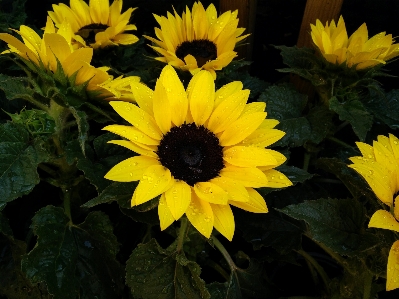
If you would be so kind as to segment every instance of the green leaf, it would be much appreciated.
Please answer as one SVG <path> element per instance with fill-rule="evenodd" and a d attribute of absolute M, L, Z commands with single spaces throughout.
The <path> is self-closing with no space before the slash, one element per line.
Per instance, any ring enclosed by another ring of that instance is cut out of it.
<path fill-rule="evenodd" d="M 287 206 L 280 211 L 296 219 L 306 221 L 309 226 L 309 236 L 316 241 L 324 244 L 338 254 L 350 256 L 356 256 L 367 250 L 373 248 L 378 242 L 375 236 L 369 232 L 365 232 L 365 223 L 367 219 L 365 215 L 365 210 L 361 203 L 354 199 L 339 199 L 323 198 L 312 201 L 306 201 L 300 204 Z"/>
<path fill-rule="evenodd" d="M 46 282 L 49 293 L 53 295 L 53 299 L 76 299 L 80 293 L 82 298 L 117 298 L 123 288 L 121 267 L 115 258 L 118 251 L 118 244 L 116 238 L 113 234 L 113 228 L 107 216 L 101 212 L 91 212 L 82 224 L 78 225 L 72 224 L 64 213 L 63 209 L 51 206 L 47 206 L 38 211 L 32 219 L 32 226 L 34 234 L 38 237 L 36 246 L 22 260 L 22 269 L 26 275 L 33 283 Z"/>
<path fill-rule="evenodd" d="M 108 203 L 114 201 L 123 201 L 130 202 L 134 191 L 137 185 L 138 184 L 133 182 L 131 183 L 113 182 L 102 191 L 99 196 L 96 197 L 83 204 L 82 207 L 90 208 L 99 204 Z"/>
<path fill-rule="evenodd" d="M 311 109 L 306 117 L 309 122 L 311 129 L 311 134 L 309 140 L 315 144 L 318 144 L 323 141 L 330 131 L 332 129 L 333 125 L 332 121 L 333 113 L 329 110 L 323 105 L 321 106 L 317 106 Z"/>
<path fill-rule="evenodd" d="M 170 252 L 161 248 L 155 240 L 151 239 L 147 244 L 140 244 L 135 248 L 126 264 L 126 282 L 130 289 L 134 298 L 153 299 L 185 298 L 196 299 L 209 299 L 210 295 L 205 286 L 204 282 L 199 276 L 201 271 L 199 266 L 195 262 L 187 260 L 183 253 L 179 253 L 175 251 Z"/>
<path fill-rule="evenodd" d="M 387 125 L 392 129 L 399 129 L 399 89 L 394 89 L 387 93 L 384 93 L 380 91 L 370 90 L 370 96 L 364 101 L 364 105 L 369 112 L 373 114 L 376 118 L 380 120 Z"/>
<path fill-rule="evenodd" d="M 42 149 L 31 142 L 28 131 L 21 126 L 9 122 L 0 125 L 0 206 L 30 192 L 33 188 L 40 180 L 37 171 L 38 164 L 44 162 L 48 159 L 48 154 Z"/>
<path fill-rule="evenodd" d="M 28 87 L 29 85 L 29 79 L 26 77 L 12 77 L 2 74 L 0 74 L 0 89 L 4 91 L 7 98 L 7 99 L 11 100 L 18 99 L 25 99 L 33 97 L 34 93 L 32 89 Z"/>
<path fill-rule="evenodd" d="M 272 86 L 268 88 L 260 95 L 259 100 L 266 103 L 266 110 L 268 114 L 267 118 L 279 120 L 280 124 L 276 128 L 285 132 L 286 134 L 283 138 L 274 144 L 274 146 L 286 146 L 295 147 L 303 145 L 308 140 L 311 133 L 311 127 L 309 121 L 302 115 L 302 111 L 306 104 L 307 100 L 306 96 L 302 95 L 291 86 L 287 84 L 276 86 Z"/>
<path fill-rule="evenodd" d="M 347 121 L 351 124 L 354 131 L 361 141 L 364 141 L 367 133 L 370 129 L 373 123 L 373 117 L 365 108 L 362 103 L 358 100 L 351 100 L 344 103 L 340 103 L 336 97 L 332 97 L 329 102 L 329 107 L 332 111 L 336 112 L 339 116 L 340 120 Z"/>

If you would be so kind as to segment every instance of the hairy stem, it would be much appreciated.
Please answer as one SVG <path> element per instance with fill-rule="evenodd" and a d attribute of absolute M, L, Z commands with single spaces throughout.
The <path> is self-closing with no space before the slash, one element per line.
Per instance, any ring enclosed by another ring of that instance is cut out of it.
<path fill-rule="evenodd" d="M 230 255 L 225 248 L 220 242 L 213 234 L 211 238 L 213 242 L 213 243 L 215 246 L 220 252 L 221 253 L 228 264 L 231 271 L 236 271 L 237 267 L 232 259 Z"/>
<path fill-rule="evenodd" d="M 183 248 L 184 241 L 186 234 L 188 226 L 188 221 L 186 217 L 182 217 L 180 220 L 180 228 L 178 238 L 177 248 L 177 252 L 181 252 Z"/>

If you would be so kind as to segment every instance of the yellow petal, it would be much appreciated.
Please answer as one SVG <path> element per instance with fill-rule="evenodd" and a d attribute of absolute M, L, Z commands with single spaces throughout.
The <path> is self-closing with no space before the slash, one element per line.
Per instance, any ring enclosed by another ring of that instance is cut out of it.
<path fill-rule="evenodd" d="M 262 102 L 255 102 L 247 104 L 246 104 L 244 109 L 241 115 L 241 117 L 245 115 L 250 114 L 257 112 L 264 112 L 266 107 L 266 103 Z M 268 119 L 263 120 L 266 121 L 274 121 L 276 120 Z M 278 125 L 278 120 L 277 123 Z"/>
<path fill-rule="evenodd" d="M 140 108 L 133 104 L 121 101 L 113 101 L 109 103 L 119 115 L 138 129 L 144 133 L 152 138 L 157 140 L 161 140 L 162 134 L 153 117 Z"/>
<path fill-rule="evenodd" d="M 62 63 L 71 53 L 71 51 L 67 42 L 64 37 L 55 33 L 47 33 L 49 34 L 44 34 L 43 40 L 46 45 L 46 52 L 48 60 L 50 64 L 51 70 L 55 72 L 57 69 L 57 59 Z"/>
<path fill-rule="evenodd" d="M 215 102 L 214 106 L 216 107 L 222 102 L 232 95 L 233 94 L 243 89 L 243 85 L 241 81 L 233 81 L 223 86 L 215 92 Z"/>
<path fill-rule="evenodd" d="M 229 163 L 236 166 L 247 167 L 265 166 L 272 165 L 274 166 L 277 165 L 277 161 L 266 149 L 258 147 L 252 146 L 234 146 L 223 150 L 223 159 Z"/>
<path fill-rule="evenodd" d="M 140 180 L 147 168 L 153 165 L 160 165 L 159 161 L 153 158 L 144 156 L 135 156 L 122 161 L 113 167 L 104 177 L 109 180 L 121 182 L 128 182 Z"/>
<path fill-rule="evenodd" d="M 222 146 L 229 146 L 234 145 L 240 142 L 253 133 L 259 126 L 266 117 L 266 112 L 257 112 L 250 114 L 241 117 L 230 125 L 222 134 L 219 139 Z"/>
<path fill-rule="evenodd" d="M 246 145 L 251 145 L 261 147 L 266 147 L 276 142 L 282 138 L 286 133 L 282 131 L 275 129 L 257 129 L 256 131 L 242 141 L 241 144 Z"/>
<path fill-rule="evenodd" d="M 90 11 L 88 6 L 84 1 L 80 0 L 70 0 L 70 6 L 71 8 L 78 17 L 79 21 L 80 19 L 81 24 L 89 24 L 91 23 L 90 16 Z"/>
<path fill-rule="evenodd" d="M 356 142 L 356 144 L 363 156 L 364 157 L 368 159 L 372 159 L 375 160 L 374 151 L 373 147 L 371 145 L 361 142 Z"/>
<path fill-rule="evenodd" d="M 91 0 L 89 1 L 90 13 L 93 23 L 100 24 L 106 24 L 108 23 L 109 11 L 109 0 Z"/>
<path fill-rule="evenodd" d="M 209 182 L 199 182 L 194 185 L 194 190 L 197 196 L 201 199 L 211 203 L 218 204 L 226 205 L 228 200 L 228 193 L 216 184 Z"/>
<path fill-rule="evenodd" d="M 239 182 L 227 177 L 221 176 L 222 177 L 217 177 L 210 180 L 210 182 L 211 182 L 217 185 L 229 194 L 228 200 L 239 201 L 244 201 L 244 202 L 249 200 L 249 196 L 247 191 L 245 187 L 240 183 Z"/>
<path fill-rule="evenodd" d="M 135 199 L 134 201 L 135 205 L 139 205 L 148 201 L 164 192 L 165 188 L 169 185 L 172 178 L 170 170 L 161 165 L 153 165 L 148 167 L 143 174 L 141 179 L 135 191 L 133 196 Z"/>
<path fill-rule="evenodd" d="M 16 53 L 20 56 L 26 59 L 30 60 L 36 64 L 39 64 L 38 55 L 36 54 L 32 51 L 23 43 L 19 40 L 11 35 L 7 33 L 0 33 L 0 39 L 4 41 L 9 44 L 9 48 L 10 46 L 14 47 L 17 51 Z M 11 51 L 14 52 L 16 51 Z"/>
<path fill-rule="evenodd" d="M 214 221 L 214 217 L 212 209 L 210 205 L 207 201 L 202 200 L 196 196 L 196 195 L 193 191 L 192 195 L 191 202 L 186 212 L 186 215 L 191 224 L 203 235 L 207 238 L 209 238 L 212 232 L 213 228 Z"/>
<path fill-rule="evenodd" d="M 153 94 L 154 92 L 150 88 L 143 84 L 139 82 L 133 82 L 129 85 L 131 86 L 131 90 L 136 101 L 140 108 L 147 112 L 149 115 L 153 116 Z"/>
<path fill-rule="evenodd" d="M 267 186 L 268 182 L 267 178 L 263 172 L 259 169 L 254 167 L 240 167 L 229 165 L 223 168 L 220 173 L 220 176 L 229 178 L 234 180 L 242 184 L 246 187 L 253 187 L 258 188 Z"/>
<path fill-rule="evenodd" d="M 229 204 L 247 211 L 255 213 L 267 213 L 268 211 L 265 200 L 263 198 L 257 191 L 251 188 L 247 188 L 247 189 L 249 196 L 249 201 L 246 202 L 230 201 L 229 200 Z"/>
<path fill-rule="evenodd" d="M 215 84 L 211 74 L 206 71 L 200 71 L 192 78 L 189 84 L 187 89 L 189 104 L 191 115 L 194 121 L 198 125 L 203 125 L 208 119 L 212 112 L 214 105 L 215 88 Z"/>
<path fill-rule="evenodd" d="M 391 247 L 388 258 L 387 267 L 387 275 L 386 290 L 388 291 L 393 290 L 399 288 L 399 240 L 395 241 Z"/>
<path fill-rule="evenodd" d="M 392 214 L 385 210 L 377 210 L 372 216 L 369 223 L 368 227 L 370 227 L 386 229 L 394 231 L 399 232 L 399 223 L 394 217 Z"/>
<path fill-rule="evenodd" d="M 148 147 L 143 144 L 140 144 L 140 145 L 130 141 L 126 140 L 112 140 L 107 142 L 110 143 L 122 146 L 140 155 L 148 156 L 149 157 L 158 158 L 157 154 L 153 151 L 155 150 Z"/>
<path fill-rule="evenodd" d="M 162 232 L 164 230 L 172 224 L 175 220 L 172 215 L 172 214 L 167 205 L 166 202 L 165 194 L 162 194 L 158 205 L 158 214 L 160 221 L 160 226 Z"/>
<path fill-rule="evenodd" d="M 183 181 L 175 181 L 172 187 L 168 189 L 165 193 L 166 202 L 169 209 L 174 219 L 177 220 L 185 213 L 191 201 L 191 188 L 188 184 Z"/>
<path fill-rule="evenodd" d="M 265 119 L 258 128 L 257 130 L 264 129 L 272 129 L 279 124 L 279 121 L 274 119 Z"/>
<path fill-rule="evenodd" d="M 162 133 L 165 134 L 170 131 L 172 125 L 171 121 L 172 113 L 169 100 L 167 96 L 167 92 L 166 88 L 162 83 L 161 79 L 157 79 L 153 97 L 153 106 L 154 116 L 155 120 L 159 127 Z"/>
<path fill-rule="evenodd" d="M 230 241 L 232 241 L 235 229 L 235 225 L 234 216 L 232 211 L 229 205 L 224 205 L 210 204 L 214 215 L 214 226 L 216 230 L 217 230 Z"/>
<path fill-rule="evenodd" d="M 159 145 L 159 141 L 153 139 L 148 136 L 139 130 L 131 126 L 117 125 L 110 125 L 103 128 L 103 129 L 128 139 L 134 142 L 141 143 L 148 145 Z"/>
<path fill-rule="evenodd" d="M 291 181 L 282 173 L 274 169 L 271 169 L 264 172 L 268 180 L 268 186 L 266 187 L 273 188 L 284 188 L 293 185 Z"/>
<path fill-rule="evenodd" d="M 175 70 L 172 66 L 168 65 L 163 68 L 159 78 L 166 89 L 166 95 L 169 101 L 171 111 L 173 111 L 171 116 L 172 122 L 177 126 L 181 126 L 184 122 L 187 114 L 188 106 L 188 101 L 186 92 L 183 85 L 178 76 Z"/>
<path fill-rule="evenodd" d="M 207 126 L 212 132 L 217 133 L 225 130 L 232 123 L 237 120 L 244 108 L 249 96 L 250 90 L 241 90 L 233 94 L 219 104 L 214 110 L 210 118 Z"/>

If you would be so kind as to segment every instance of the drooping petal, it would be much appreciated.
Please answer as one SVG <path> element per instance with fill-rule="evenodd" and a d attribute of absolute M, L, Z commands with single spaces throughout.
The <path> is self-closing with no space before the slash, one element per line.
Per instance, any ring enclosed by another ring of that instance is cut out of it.
<path fill-rule="evenodd" d="M 177 220 L 182 216 L 183 216 L 187 209 L 191 201 L 191 188 L 188 184 L 183 181 L 175 181 L 172 187 L 168 189 L 165 193 L 166 202 L 169 209 L 174 219 Z"/>
<path fill-rule="evenodd" d="M 234 216 L 232 211 L 229 205 L 224 205 L 210 204 L 214 215 L 214 227 L 224 236 L 230 241 L 232 241 L 235 229 L 235 225 Z"/>
<path fill-rule="evenodd" d="M 387 275 L 386 290 L 388 291 L 393 290 L 399 288 L 399 278 L 398 280 L 399 274 L 399 240 L 395 241 L 391 247 L 388 258 L 387 267 Z"/>
<path fill-rule="evenodd" d="M 170 170 L 161 165 L 152 165 L 147 168 L 144 172 L 140 181 L 136 189 L 135 189 L 133 197 L 135 198 L 134 203 L 135 205 L 139 205 L 148 201 L 164 192 L 164 189 L 169 185 L 172 178 Z"/>
<path fill-rule="evenodd" d="M 201 200 L 193 191 L 192 195 L 191 202 L 188 208 L 187 207 L 186 215 L 191 224 L 203 235 L 207 238 L 210 238 L 213 228 L 214 221 L 214 217 L 212 209 L 210 205 L 207 201 Z"/>
<path fill-rule="evenodd" d="M 159 161 L 153 158 L 144 156 L 135 156 L 122 161 L 109 170 L 107 174 L 104 177 L 109 180 L 121 182 L 128 182 L 140 180 L 143 176 L 143 175 L 147 168 L 153 165 L 160 165 Z"/>
<path fill-rule="evenodd" d="M 247 188 L 247 189 L 249 196 L 249 201 L 246 202 L 230 201 L 229 200 L 229 204 L 247 211 L 255 213 L 267 213 L 268 211 L 265 200 L 263 198 L 257 191 L 251 188 Z"/>

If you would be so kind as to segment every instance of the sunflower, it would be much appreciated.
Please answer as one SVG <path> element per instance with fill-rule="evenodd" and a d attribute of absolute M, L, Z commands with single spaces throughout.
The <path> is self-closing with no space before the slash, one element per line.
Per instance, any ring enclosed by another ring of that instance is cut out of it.
<path fill-rule="evenodd" d="M 377 136 L 377 141 L 373 141 L 373 146 L 360 142 L 357 145 L 363 156 L 353 157 L 349 159 L 354 163 L 348 166 L 357 171 L 367 182 L 379 200 L 388 206 L 391 212 L 384 210 L 378 210 L 372 216 L 369 223 L 369 227 L 387 229 L 399 232 L 399 195 L 397 195 L 399 188 L 399 139 L 390 133 L 389 137 L 381 135 Z M 399 288 L 399 254 L 399 240 L 392 245 L 388 256 L 386 289 L 391 290 Z"/>
<path fill-rule="evenodd" d="M 265 119 L 265 103 L 254 103 L 246 104 L 250 90 L 243 90 L 242 82 L 231 82 L 215 92 L 215 84 L 211 74 L 203 70 L 193 76 L 186 90 L 173 68 L 168 65 L 164 67 L 153 91 L 141 83 L 132 83 L 132 90 L 138 106 L 125 102 L 109 102 L 117 113 L 133 126 L 109 125 L 103 129 L 127 138 L 124 140 L 114 140 L 110 142 L 125 147 L 139 154 L 121 162 L 112 168 L 104 177 L 110 180 L 123 182 L 140 181 L 131 199 L 131 206 L 140 205 L 160 195 L 158 208 L 161 230 L 166 228 L 185 214 L 194 227 L 208 239 L 214 227 L 228 239 L 232 240 L 235 228 L 234 218 L 230 205 L 255 213 L 266 213 L 268 209 L 262 196 L 252 188 L 265 187 L 279 188 L 293 185 L 286 176 L 273 168 L 285 162 L 285 156 L 276 151 L 264 148 L 281 138 L 286 133 L 272 128 L 278 124 L 277 120 Z"/>
<path fill-rule="evenodd" d="M 218 17 L 216 9 L 214 5 L 210 4 L 206 10 L 200 2 L 194 2 L 191 13 L 187 6 L 181 17 L 174 10 L 174 16 L 168 12 L 167 17 L 154 15 L 161 28 L 155 28 L 155 33 L 158 39 L 143 35 L 155 44 L 152 48 L 163 56 L 156 59 L 186 71 L 190 71 L 193 75 L 197 73 L 202 69 L 209 71 L 216 78 L 215 70 L 220 70 L 228 65 L 237 55 L 234 49 L 236 44 L 249 35 L 242 35 L 246 28 L 237 28 L 238 25 L 237 10 L 233 12 L 227 11 Z"/>
<path fill-rule="evenodd" d="M 387 34 L 384 32 L 379 33 L 369 39 L 367 27 L 364 22 L 348 39 L 348 36 L 342 15 L 336 25 L 333 19 L 330 24 L 323 25 L 320 20 L 316 20 L 316 25 L 311 24 L 311 34 L 313 42 L 327 61 L 334 64 L 345 64 L 350 68 L 354 66 L 356 70 L 360 70 L 372 67 L 380 64 L 384 64 L 389 60 L 399 55 L 399 44 L 395 44 L 391 34 Z"/>
<path fill-rule="evenodd" d="M 75 46 L 80 47 L 84 47 L 87 45 L 93 48 L 101 48 L 113 45 L 129 45 L 139 41 L 135 35 L 125 33 L 126 31 L 137 30 L 136 26 L 132 24 L 128 24 L 132 13 L 137 8 L 130 8 L 122 14 L 122 0 L 116 0 L 109 6 L 109 0 L 90 0 L 89 5 L 82 0 L 70 0 L 70 7 L 62 3 L 53 5 L 53 11 L 49 11 L 48 14 L 54 22 L 57 28 L 61 28 L 65 22 L 69 22 Z"/>
<path fill-rule="evenodd" d="M 80 85 L 88 81 L 87 90 L 97 90 L 102 89 L 97 85 L 113 77 L 106 72 L 107 68 L 96 68 L 90 65 L 93 53 L 93 49 L 89 48 L 83 48 L 74 50 L 72 45 L 67 22 L 66 24 L 56 32 L 53 22 L 48 18 L 42 39 L 34 30 L 27 26 L 21 25 L 19 30 L 14 30 L 22 37 L 23 42 L 7 33 L 0 33 L 0 39 L 8 43 L 9 50 L 2 52 L 2 54 L 12 52 L 23 58 L 25 62 L 32 62 L 38 66 L 55 73 L 58 68 L 58 62 L 61 66 L 66 77 L 75 77 L 74 85 Z"/>

